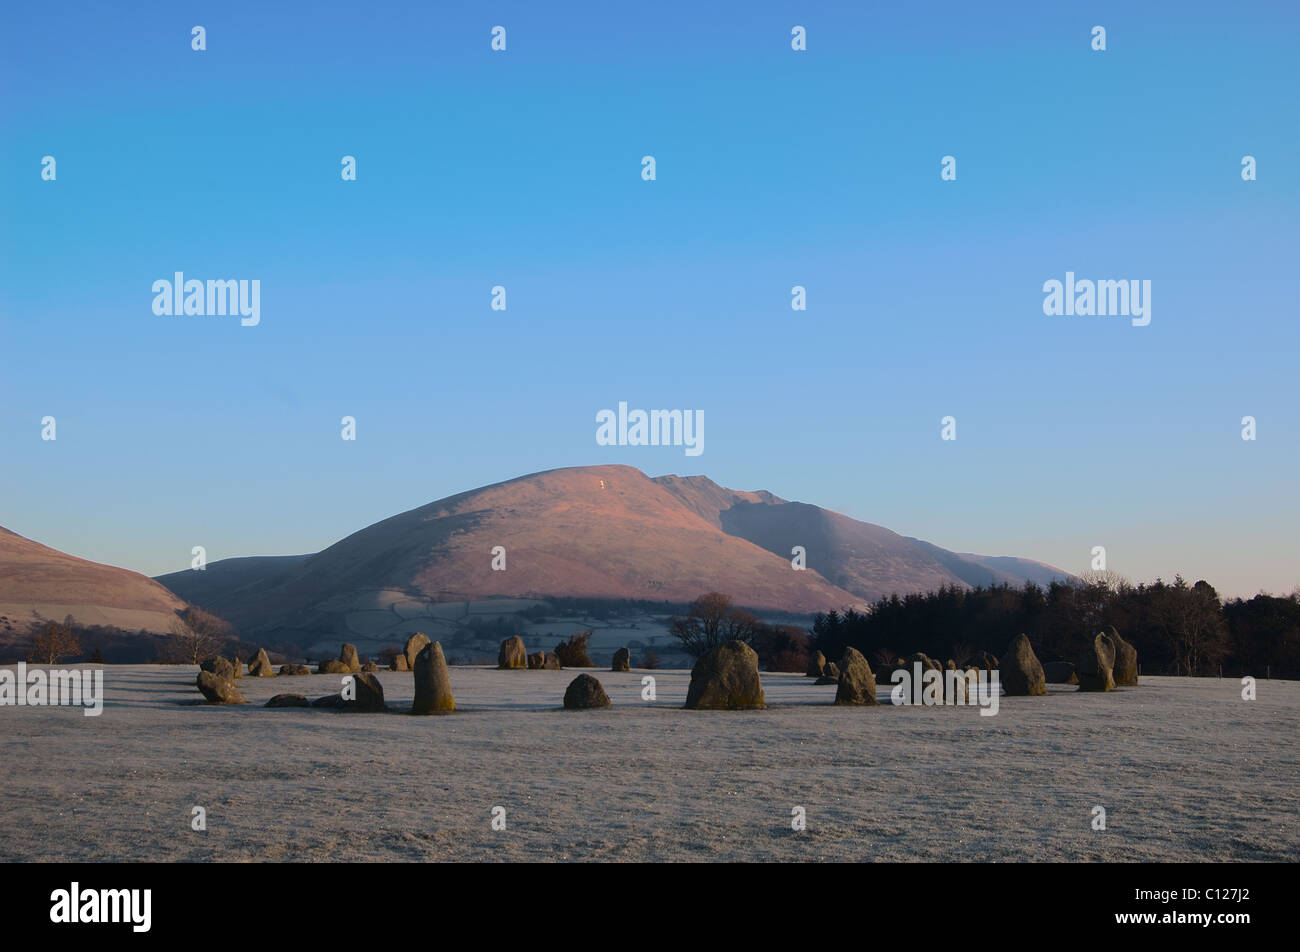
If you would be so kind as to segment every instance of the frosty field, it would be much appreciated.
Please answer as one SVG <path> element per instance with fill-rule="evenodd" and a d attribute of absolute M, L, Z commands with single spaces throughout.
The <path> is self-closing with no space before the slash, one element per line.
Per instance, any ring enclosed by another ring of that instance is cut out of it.
<path fill-rule="evenodd" d="M 238 683 L 250 704 L 236 707 L 196 706 L 195 667 L 106 666 L 106 704 L 99 718 L 68 708 L 0 708 L 0 861 L 255 861 L 754 860 L 758 861 L 1295 860 L 1300 857 L 1300 683 L 1260 680 L 1257 701 L 1242 701 L 1236 680 L 1143 677 L 1141 686 L 1098 696 L 1055 685 L 1046 698 L 1003 698 L 997 716 L 981 717 L 977 708 L 833 707 L 834 688 L 797 675 L 764 674 L 769 710 L 750 712 L 684 711 L 689 671 L 656 671 L 658 701 L 641 701 L 641 672 L 595 671 L 616 706 L 579 713 L 559 709 L 565 687 L 580 671 L 507 671 L 453 666 L 450 673 L 460 712 L 452 716 L 407 717 L 414 686 L 411 673 L 379 672 L 392 714 L 261 708 L 274 693 L 328 694 L 340 688 L 337 676 L 245 678 Z M 207 810 L 207 832 L 191 831 L 191 807 Z M 806 810 L 807 831 L 791 830 L 792 807 Z M 1106 831 L 1090 828 L 1095 805 L 1106 808 Z M 492 809 L 505 807 L 506 830 L 492 830 Z"/>

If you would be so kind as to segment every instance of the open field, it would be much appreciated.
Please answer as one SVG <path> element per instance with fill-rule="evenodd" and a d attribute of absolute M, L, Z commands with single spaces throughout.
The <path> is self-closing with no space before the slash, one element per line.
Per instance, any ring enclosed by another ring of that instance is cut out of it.
<path fill-rule="evenodd" d="M 834 689 L 795 675 L 764 674 L 769 710 L 743 713 L 683 711 L 689 671 L 656 671 L 658 701 L 640 699 L 641 673 L 596 672 L 616 707 L 583 713 L 559 710 L 564 688 L 579 671 L 509 671 L 453 667 L 450 676 L 461 713 L 443 718 L 259 707 L 274 693 L 295 692 L 313 697 L 339 690 L 337 676 L 243 679 L 238 684 L 251 703 L 240 707 L 193 706 L 195 667 L 106 666 L 106 705 L 98 718 L 74 709 L 0 707 L 0 860 L 441 861 L 564 860 L 1102 860 L 1297 860 L 1300 854 L 1300 682 L 1259 681 L 1258 701 L 1242 701 L 1237 681 L 1151 677 L 1138 687 L 1098 696 L 1055 685 L 1047 698 L 1003 698 L 998 715 L 982 718 L 977 708 L 835 708 Z M 405 711 L 414 692 L 411 673 L 379 673 L 390 707 Z M 208 831 L 190 831 L 191 806 L 206 807 Z M 1094 804 L 1107 808 L 1107 831 L 1089 828 Z M 791 808 L 807 810 L 807 832 L 791 831 Z M 506 807 L 507 829 L 490 829 L 494 806 Z"/>

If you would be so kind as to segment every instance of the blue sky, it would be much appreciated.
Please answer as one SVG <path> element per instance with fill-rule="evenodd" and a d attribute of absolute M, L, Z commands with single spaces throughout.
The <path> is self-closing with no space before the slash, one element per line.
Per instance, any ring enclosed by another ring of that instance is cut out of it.
<path fill-rule="evenodd" d="M 1290 591 L 1300 580 L 1297 550 L 1297 252 L 1300 248 L 1300 14 L 1292 4 L 897 4 L 663 4 L 614 10 L 603 4 L 312 5 L 297 12 L 246 3 L 6 8 L 0 17 L 0 524 L 64 551 L 154 574 L 187 567 L 195 544 L 210 557 L 313 551 L 381 518 L 469 488 L 552 467 L 621 462 L 655 474 L 703 472 L 722 484 L 817 503 L 956 550 L 1027 556 L 1083 572 L 1093 545 L 1106 545 L 1110 568 L 1136 579 L 1204 576 L 1226 594 Z M 594 414 L 618 404 L 704 410 L 706 449 L 596 446 Z M 260 279 L 261 319 L 155 316 L 151 284 L 180 270 L 190 277 Z M 1043 281 L 1077 276 L 1152 281 L 1152 321 L 1043 315 Z M 807 27 L 808 51 L 790 51 L 792 25 Z M 957 181 L 940 181 L 941 156 L 957 157 Z M 808 311 L 790 310 L 794 284 L 808 287 Z M 507 287 L 508 311 L 490 310 L 490 288 Z M 342 155 L 357 157 L 357 182 L 340 180 Z M 507 27 L 507 51 L 489 50 L 491 27 Z M 357 417 L 357 441 L 339 439 L 342 416 Z M 939 439 L 942 416 L 957 417 L 957 441 Z M 190 50 L 192 25 L 207 28 L 207 51 Z M 1089 48 L 1093 25 L 1107 27 L 1107 51 Z M 1259 180 L 1242 182 L 1240 161 L 1255 155 Z M 41 156 L 56 156 L 57 180 L 41 181 Z M 42 416 L 57 418 L 58 440 L 40 440 Z M 1240 439 L 1242 416 L 1257 417 L 1258 440 Z M 644 154 L 657 157 L 657 181 L 639 177 Z"/>

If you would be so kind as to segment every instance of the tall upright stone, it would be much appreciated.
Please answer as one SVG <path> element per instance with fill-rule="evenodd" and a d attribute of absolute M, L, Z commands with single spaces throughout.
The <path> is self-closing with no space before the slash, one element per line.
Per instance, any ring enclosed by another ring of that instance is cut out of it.
<path fill-rule="evenodd" d="M 1079 691 L 1103 692 L 1115 690 L 1113 673 L 1116 651 L 1115 644 L 1106 633 L 1098 633 L 1076 663 L 1076 674 L 1079 680 Z"/>
<path fill-rule="evenodd" d="M 1026 635 L 1022 633 L 1014 638 L 1001 659 L 1000 672 L 1000 683 L 1008 696 L 1039 696 L 1048 694 L 1044 669 L 1036 656 Z"/>
<path fill-rule="evenodd" d="M 1105 631 L 1115 646 L 1115 658 L 1113 670 L 1113 681 L 1118 686 L 1138 686 L 1137 653 L 1135 647 L 1120 636 L 1116 628 L 1112 626 Z"/>
<path fill-rule="evenodd" d="M 876 682 L 872 671 L 865 657 L 853 647 L 845 647 L 839 666 L 838 686 L 835 701 L 836 705 L 856 705 L 863 706 L 876 704 Z"/>
<path fill-rule="evenodd" d="M 344 643 L 342 647 L 339 660 L 349 671 L 354 673 L 359 672 L 361 668 L 356 647 L 352 644 Z"/>
<path fill-rule="evenodd" d="M 611 671 L 616 672 L 626 672 L 630 671 L 630 650 L 626 647 L 620 647 L 615 651 L 612 662 Z"/>
<path fill-rule="evenodd" d="M 821 678 L 824 674 L 826 663 L 825 655 L 820 650 L 814 650 L 810 656 L 808 666 L 806 670 L 806 677 Z"/>
<path fill-rule="evenodd" d="M 433 642 L 424 646 L 417 656 L 414 667 L 415 697 L 411 710 L 412 714 L 434 714 L 451 713 L 456 709 L 451 688 L 449 674 L 443 651 L 439 642 Z"/>

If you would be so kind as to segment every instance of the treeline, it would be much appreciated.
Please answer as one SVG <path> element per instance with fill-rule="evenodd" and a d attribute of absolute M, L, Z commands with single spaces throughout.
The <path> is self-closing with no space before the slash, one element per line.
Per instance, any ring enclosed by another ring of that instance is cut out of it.
<path fill-rule="evenodd" d="M 1111 624 L 1137 649 L 1143 674 L 1253 676 L 1300 678 L 1300 593 L 1281 598 L 1264 594 L 1222 602 L 1214 588 L 1203 580 L 1190 585 L 1180 576 L 1173 581 L 1134 585 L 1122 581 L 1054 582 L 1045 588 L 1030 582 L 1019 588 L 1006 585 L 965 589 L 953 586 L 922 594 L 881 598 L 866 612 L 817 614 L 811 631 L 815 645 L 829 659 L 838 659 L 850 644 L 874 662 L 888 663 L 918 651 L 944 661 L 951 659 L 960 664 L 983 650 L 1000 657 L 1015 634 L 1026 633 L 1041 661 L 1074 661 L 1098 631 Z"/>

